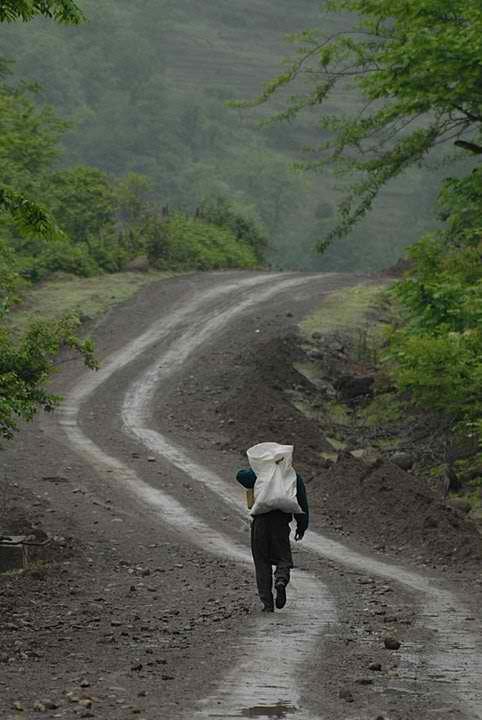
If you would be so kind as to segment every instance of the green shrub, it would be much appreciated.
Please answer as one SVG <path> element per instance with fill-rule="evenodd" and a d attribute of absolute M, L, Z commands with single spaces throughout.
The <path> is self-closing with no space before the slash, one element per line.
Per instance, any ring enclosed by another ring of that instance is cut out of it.
<path fill-rule="evenodd" d="M 48 242 L 39 254 L 34 256 L 18 256 L 18 265 L 20 274 L 35 283 L 43 280 L 53 273 L 58 272 L 65 272 L 84 277 L 89 277 L 99 273 L 99 268 L 94 258 L 90 255 L 88 247 L 84 244 L 74 245 L 67 239 Z"/>
<path fill-rule="evenodd" d="M 201 209 L 201 218 L 207 222 L 230 230 L 237 239 L 249 245 L 254 251 L 258 260 L 262 260 L 264 252 L 267 246 L 267 242 L 265 234 L 259 222 L 241 209 L 237 207 L 227 199 L 222 197 L 218 197 L 204 203 Z"/>
<path fill-rule="evenodd" d="M 175 213 L 166 222 L 154 229 L 148 243 L 147 252 L 152 263 L 161 268 L 198 269 L 203 270 L 235 267 L 244 268 L 257 266 L 257 257 L 252 248 L 242 241 L 238 241 L 229 229 Z"/>
<path fill-rule="evenodd" d="M 113 273 L 122 271 L 126 267 L 129 260 L 133 255 L 129 250 L 128 244 L 129 240 L 129 235 L 126 239 L 121 233 L 116 232 L 113 228 L 108 228 L 97 235 L 88 239 L 88 243 L 89 254 L 99 270 L 106 272 Z"/>
<path fill-rule="evenodd" d="M 444 218 L 447 222 L 446 229 L 426 236 L 411 248 L 409 254 L 414 264 L 405 278 L 396 284 L 393 291 L 401 304 L 404 322 L 403 327 L 392 330 L 387 358 L 392 365 L 392 374 L 400 389 L 408 392 L 413 402 L 450 415 L 456 423 L 462 422 L 468 432 L 482 432 L 482 270 L 482 170 L 476 170 L 467 179 L 446 181 L 440 199 Z"/>
<path fill-rule="evenodd" d="M 458 419 L 477 418 L 482 410 L 482 332 L 476 330 L 442 333 L 435 335 L 425 333 L 413 334 L 407 329 L 396 333 L 392 339 L 390 357 L 396 363 L 393 372 L 401 391 L 409 391 L 416 404 L 449 413 Z"/>

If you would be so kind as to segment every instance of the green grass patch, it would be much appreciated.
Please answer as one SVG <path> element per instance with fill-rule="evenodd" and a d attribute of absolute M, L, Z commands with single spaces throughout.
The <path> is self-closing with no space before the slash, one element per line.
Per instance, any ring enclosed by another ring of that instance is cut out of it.
<path fill-rule="evenodd" d="M 323 412 L 325 416 L 332 424 L 347 425 L 351 423 L 351 415 L 348 408 L 344 403 L 333 401 L 327 401 L 324 405 Z"/>
<path fill-rule="evenodd" d="M 310 338 L 316 332 L 323 334 L 331 333 L 338 330 L 346 332 L 354 332 L 367 325 L 367 317 L 378 312 L 382 312 L 385 299 L 385 293 L 390 283 L 382 283 L 376 285 L 372 284 L 343 289 L 330 294 L 318 309 L 300 324 L 300 330 L 305 337 Z M 376 332 L 380 332 L 385 323 L 382 322 Z"/>
<path fill-rule="evenodd" d="M 388 423 L 395 423 L 401 420 L 403 410 L 400 402 L 396 395 L 389 393 L 377 395 L 358 411 L 358 421 L 369 427 L 374 427 Z"/>
<path fill-rule="evenodd" d="M 160 279 L 172 277 L 173 273 L 161 272 L 138 273 L 132 272 L 108 274 L 87 278 L 82 278 L 65 274 L 60 274 L 41 285 L 33 288 L 27 292 L 22 302 L 9 313 L 9 325 L 17 332 L 23 332 L 33 320 L 58 319 L 68 314 L 76 314 L 83 320 L 94 319 L 102 315 L 113 306 L 129 299 L 143 287 Z"/>

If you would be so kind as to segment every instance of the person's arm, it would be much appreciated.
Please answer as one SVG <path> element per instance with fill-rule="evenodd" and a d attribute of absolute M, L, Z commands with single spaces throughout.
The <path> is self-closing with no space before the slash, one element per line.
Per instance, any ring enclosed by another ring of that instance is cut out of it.
<path fill-rule="evenodd" d="M 303 479 L 298 474 L 297 479 L 297 501 L 303 513 L 294 515 L 297 525 L 295 536 L 295 540 L 300 540 L 303 538 L 304 534 L 308 527 L 309 523 L 309 508 L 305 485 Z"/>
<path fill-rule="evenodd" d="M 237 472 L 236 478 L 239 483 L 246 489 L 253 489 L 256 481 L 256 475 L 252 469 L 243 469 Z"/>

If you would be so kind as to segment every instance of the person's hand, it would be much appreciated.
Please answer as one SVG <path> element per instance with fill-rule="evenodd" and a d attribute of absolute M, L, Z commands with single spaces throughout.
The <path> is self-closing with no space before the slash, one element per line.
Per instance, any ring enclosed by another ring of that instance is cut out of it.
<path fill-rule="evenodd" d="M 302 540 L 304 535 L 304 532 L 299 531 L 301 530 L 296 530 L 295 537 L 295 541 L 297 541 L 297 542 Z"/>

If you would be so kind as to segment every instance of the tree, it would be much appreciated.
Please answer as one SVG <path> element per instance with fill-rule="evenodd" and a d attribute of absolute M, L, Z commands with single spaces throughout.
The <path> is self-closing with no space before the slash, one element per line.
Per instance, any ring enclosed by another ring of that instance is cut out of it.
<path fill-rule="evenodd" d="M 50 132 L 54 135 L 65 124 L 54 118 L 50 110 L 38 111 L 26 96 L 24 88 L 12 89 L 3 84 L 0 90 L 0 116 L 2 124 L 7 126 L 8 136 L 1 126 L 0 157 L 2 161 L 2 176 L 0 184 L 0 214 L 10 215 L 13 207 L 15 219 L 25 230 L 35 230 L 35 224 L 31 224 L 32 220 L 43 220 L 44 224 L 50 223 L 49 215 L 22 192 L 27 190 L 17 184 L 11 185 L 20 178 L 11 176 L 8 160 L 18 167 L 24 159 L 26 174 L 32 174 L 46 163 L 45 153 L 51 154 L 55 143 L 46 141 L 46 133 Z M 44 16 L 66 24 L 78 24 L 83 21 L 84 17 L 77 4 L 71 0 L 0 0 L 0 22 L 29 21 L 36 16 Z M 8 72 L 8 63 L 0 57 L 0 80 L 3 80 Z M 23 113 L 18 112 L 18 104 L 23 104 Z M 10 124 L 11 117 L 15 119 L 15 126 Z M 50 230 L 55 230 L 54 225 L 50 224 Z M 14 196 L 15 202 L 11 203 Z"/>
<path fill-rule="evenodd" d="M 360 99 L 357 111 L 347 116 L 333 115 L 327 108 L 318 119 L 324 137 L 314 160 L 303 164 L 305 168 L 320 169 L 333 164 L 339 172 L 352 174 L 352 185 L 340 206 L 337 226 L 328 239 L 344 235 L 371 207 L 381 188 L 411 165 L 420 161 L 439 144 L 453 140 L 456 147 L 476 157 L 482 150 L 482 6 L 479 0 L 327 0 L 327 13 L 345 13 L 351 28 L 327 34 L 314 29 L 292 36 L 298 52 L 284 72 L 268 84 L 259 98 L 243 105 L 259 105 L 294 84 L 296 94 L 286 100 L 284 109 L 274 115 L 272 119 L 289 120 L 307 108 L 327 107 L 334 95 L 356 91 Z M 299 88 L 303 79 L 308 85 Z"/>
<path fill-rule="evenodd" d="M 79 24 L 85 18 L 77 4 L 71 0 L 0 0 L 0 22 L 29 21 L 36 16 L 42 16 L 53 19 L 58 22 L 68 24 Z"/>
<path fill-rule="evenodd" d="M 30 420 L 40 407 L 50 411 L 61 399 L 47 390 L 47 381 L 54 369 L 54 360 L 62 347 L 70 347 L 81 353 L 89 367 L 95 367 L 93 343 L 88 339 L 81 342 L 75 332 L 79 322 L 77 318 L 65 318 L 56 322 L 36 322 L 23 336 L 15 337 L 4 321 L 17 295 L 21 279 L 15 265 L 15 255 L 6 239 L 0 237 L 0 437 L 11 438 L 19 419 Z M 2 175 L 0 187 L 0 229 L 11 227 L 22 237 L 44 240 L 60 234 L 49 213 L 23 193 L 27 190 L 35 192 L 41 179 L 41 173 L 50 163 L 55 153 L 50 131 L 50 115 L 47 119 L 42 112 L 38 113 L 23 92 L 2 86 L 0 90 L 1 125 L 0 156 L 2 163 Z M 82 19 L 81 10 L 70 0 L 0 0 L 0 21 L 29 20 L 36 15 L 51 17 L 60 22 L 77 23 Z M 5 64 L 1 63 L 0 78 L 5 72 Z M 54 135 L 58 124 L 52 120 Z"/>
<path fill-rule="evenodd" d="M 96 168 L 85 166 L 78 166 L 52 174 L 50 190 L 51 198 L 50 206 L 62 229 L 66 231 L 75 243 L 84 242 L 89 243 L 89 238 L 97 235 L 106 225 L 110 225 L 114 222 L 116 206 L 116 199 L 112 180 L 106 173 Z"/>
<path fill-rule="evenodd" d="M 446 221 L 446 227 L 425 236 L 409 250 L 413 263 L 411 269 L 393 288 L 400 301 L 405 322 L 392 334 L 388 358 L 394 364 L 393 375 L 401 390 L 409 393 L 412 401 L 425 408 L 430 407 L 449 415 L 456 424 L 460 424 L 471 433 L 478 426 L 482 437 L 482 173 L 482 167 L 463 179 L 450 179 L 445 182 L 440 195 L 441 215 Z"/>
<path fill-rule="evenodd" d="M 15 258 L 7 243 L 0 239 L 0 438 L 10 438 L 16 429 L 19 419 L 30 420 L 39 408 L 50 410 L 60 401 L 59 397 L 48 392 L 46 385 L 48 379 L 55 369 L 54 361 L 59 351 L 64 347 L 69 347 L 80 353 L 89 367 L 96 367 L 92 340 L 80 340 L 75 333 L 80 321 L 75 317 L 67 317 L 55 322 L 35 322 L 23 336 L 16 336 L 11 329 L 4 321 L 13 303 L 17 300 L 21 279 L 15 269 Z"/>

